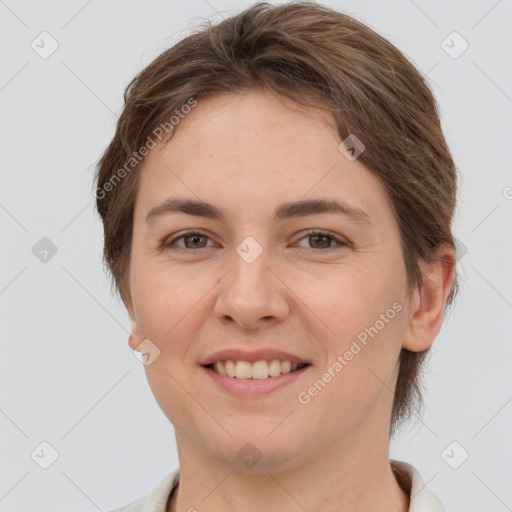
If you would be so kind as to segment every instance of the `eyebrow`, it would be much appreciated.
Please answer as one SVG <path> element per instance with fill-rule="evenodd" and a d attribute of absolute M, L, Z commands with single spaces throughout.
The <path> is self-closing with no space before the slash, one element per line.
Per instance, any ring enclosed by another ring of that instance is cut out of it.
<path fill-rule="evenodd" d="M 286 219 L 326 213 L 336 213 L 350 218 L 357 222 L 372 224 L 373 222 L 368 214 L 363 210 L 344 201 L 332 199 L 321 199 L 315 199 L 284 203 L 278 206 L 275 211 L 275 217 L 278 219 Z M 181 213 L 189 215 L 223 221 L 224 223 L 228 215 L 226 211 L 214 205 L 203 201 L 177 198 L 169 198 L 151 209 L 145 216 L 145 221 L 149 222 L 163 215 L 175 213 Z"/>

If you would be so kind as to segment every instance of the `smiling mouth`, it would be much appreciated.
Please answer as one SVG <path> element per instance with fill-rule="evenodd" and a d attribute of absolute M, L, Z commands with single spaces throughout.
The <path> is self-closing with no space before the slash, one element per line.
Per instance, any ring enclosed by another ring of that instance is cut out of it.
<path fill-rule="evenodd" d="M 218 361 L 208 365 L 204 365 L 204 367 L 214 371 L 219 374 L 232 378 L 243 379 L 254 379 L 261 380 L 269 378 L 277 377 L 283 374 L 295 372 L 311 365 L 307 363 L 293 363 L 289 361 L 283 361 L 274 359 L 269 361 L 264 360 L 255 362 L 226 360 L 227 361 Z"/>

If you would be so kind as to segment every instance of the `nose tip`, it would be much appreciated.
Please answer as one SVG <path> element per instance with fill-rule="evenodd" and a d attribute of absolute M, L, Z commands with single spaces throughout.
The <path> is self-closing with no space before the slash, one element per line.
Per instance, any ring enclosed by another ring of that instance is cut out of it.
<path fill-rule="evenodd" d="M 216 318 L 226 321 L 236 322 L 240 328 L 248 330 L 254 329 L 261 325 L 267 325 L 273 321 L 282 321 L 289 313 L 288 301 L 286 295 L 286 289 L 270 269 L 267 259 L 261 254 L 249 264 L 244 257 L 237 255 L 232 269 L 220 283 L 220 290 L 215 307 Z M 249 253 L 255 254 L 254 249 L 248 240 Z"/>

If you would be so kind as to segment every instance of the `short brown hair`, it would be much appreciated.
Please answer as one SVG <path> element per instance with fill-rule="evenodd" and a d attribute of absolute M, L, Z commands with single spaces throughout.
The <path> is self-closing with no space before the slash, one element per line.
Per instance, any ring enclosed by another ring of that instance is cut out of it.
<path fill-rule="evenodd" d="M 140 163 L 132 158 L 151 140 L 151 136 L 188 102 L 224 92 L 237 93 L 260 87 L 288 97 L 301 104 L 327 109 L 335 117 L 341 141 L 351 134 L 364 142 L 366 149 L 359 156 L 360 161 L 379 178 L 388 193 L 400 231 L 409 292 L 422 285 L 423 279 L 419 265 L 420 258 L 430 262 L 442 243 L 456 249 L 451 227 L 456 200 L 456 168 L 442 132 L 436 101 L 423 76 L 397 48 L 364 24 L 349 16 L 313 2 L 294 2 L 274 7 L 265 2 L 255 4 L 241 13 L 212 26 L 210 22 L 162 53 L 130 82 L 124 93 L 125 106 L 118 120 L 115 135 L 99 161 L 96 175 L 97 205 L 104 227 L 104 260 L 113 278 L 113 284 L 128 309 L 132 306 L 129 288 L 129 268 L 134 207 L 138 185 Z M 402 349 L 392 412 L 390 434 L 422 404 L 420 370 L 429 350 L 414 352 Z M 456 277 L 446 302 L 451 304 L 458 290 L 458 281 Z M 125 165 L 131 158 L 133 171 Z"/>

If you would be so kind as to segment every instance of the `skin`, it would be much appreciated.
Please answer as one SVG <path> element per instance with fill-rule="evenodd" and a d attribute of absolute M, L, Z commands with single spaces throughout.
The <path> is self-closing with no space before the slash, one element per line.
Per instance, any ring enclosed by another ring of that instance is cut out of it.
<path fill-rule="evenodd" d="M 391 511 L 408 510 L 409 498 L 400 488 L 389 465 L 388 432 L 400 350 L 423 351 L 429 347 L 440 330 L 445 303 L 454 279 L 454 265 L 421 262 L 425 280 L 423 288 L 408 296 L 398 228 L 382 183 L 358 160 L 350 161 L 337 149 L 341 141 L 332 117 L 260 89 L 237 95 L 228 93 L 201 100 L 180 124 L 172 140 L 153 149 L 145 160 L 135 206 L 130 281 L 132 329 L 128 345 L 135 350 L 144 339 L 151 339 L 161 353 L 146 369 L 148 381 L 159 405 L 174 426 L 180 462 L 180 483 L 166 511 L 236 511 Z M 219 349 L 235 347 L 250 350 L 273 347 L 292 353 L 310 362 L 311 366 L 298 380 L 264 397 L 238 398 L 215 386 L 198 362 Z M 403 309 L 306 405 L 299 403 L 296 396 L 313 385 L 364 329 L 371 326 L 397 301 Z M 331 212 L 276 221 L 273 210 L 282 202 L 319 198 L 342 199 L 364 210 L 372 220 L 368 225 Z M 145 222 L 147 212 L 170 196 L 209 202 L 228 211 L 225 222 L 178 213 L 169 213 Z M 249 265 L 235 250 L 248 235 L 254 238 L 264 251 Z M 263 455 L 251 469 L 242 465 L 236 453 L 250 441 Z M 338 246 L 334 239 L 318 239 L 306 233 L 308 229 L 328 230 L 349 246 Z M 178 239 L 168 247 L 161 247 L 188 229 L 196 229 L 207 238 Z M 443 246 L 438 255 L 455 262 L 452 249 Z"/>

